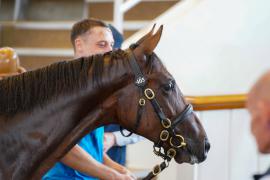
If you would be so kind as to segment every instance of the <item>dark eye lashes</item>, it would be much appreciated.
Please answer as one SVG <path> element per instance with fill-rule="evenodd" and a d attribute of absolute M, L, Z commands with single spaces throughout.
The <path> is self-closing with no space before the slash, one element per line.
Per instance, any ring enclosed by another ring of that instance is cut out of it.
<path fill-rule="evenodd" d="M 167 91 L 174 89 L 175 83 L 175 81 L 174 80 L 170 80 L 169 83 L 164 85 L 164 89 Z"/>

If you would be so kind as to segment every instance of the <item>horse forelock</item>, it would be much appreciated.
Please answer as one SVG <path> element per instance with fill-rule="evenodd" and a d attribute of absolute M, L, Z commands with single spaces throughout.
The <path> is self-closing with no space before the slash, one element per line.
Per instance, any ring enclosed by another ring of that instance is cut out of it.
<path fill-rule="evenodd" d="M 167 71 L 163 63 L 159 57 L 153 52 L 152 54 L 148 56 L 148 60 L 146 64 L 146 70 L 147 74 L 150 74 L 154 72 L 155 71 L 159 72 L 160 71 Z"/>

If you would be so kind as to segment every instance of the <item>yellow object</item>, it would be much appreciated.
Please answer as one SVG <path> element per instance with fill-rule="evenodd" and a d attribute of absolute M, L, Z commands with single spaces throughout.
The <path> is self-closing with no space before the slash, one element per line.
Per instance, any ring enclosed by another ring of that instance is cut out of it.
<path fill-rule="evenodd" d="M 161 171 L 160 165 L 157 165 L 153 168 L 152 173 L 154 176 L 158 175 Z"/>
<path fill-rule="evenodd" d="M 160 134 L 160 140 L 163 141 L 167 141 L 170 135 L 168 131 L 166 130 L 162 130 Z"/>
<path fill-rule="evenodd" d="M 14 50 L 14 49 L 7 47 L 2 47 L 4 48 L 0 48 L 0 74 L 9 73 L 14 73 L 18 71 L 19 64 L 19 60 L 18 56 Z"/>
<path fill-rule="evenodd" d="M 149 88 L 148 88 L 144 90 L 144 93 L 148 100 L 149 99 L 150 100 L 155 98 L 155 94 L 153 90 Z"/>
<path fill-rule="evenodd" d="M 170 148 L 167 152 L 167 157 L 168 155 L 171 159 L 175 157 L 176 153 L 176 150 L 172 148 Z"/>
<path fill-rule="evenodd" d="M 171 120 L 167 118 L 165 120 L 164 118 L 161 122 L 162 126 L 166 129 L 169 129 L 167 128 L 171 127 Z"/>
<path fill-rule="evenodd" d="M 175 148 L 180 148 L 184 146 L 186 146 L 185 140 L 183 136 L 177 134 L 177 135 L 174 136 L 177 137 L 179 140 L 180 144 L 178 145 L 173 144 L 173 140 L 172 142 L 173 138 L 172 136 L 170 139 L 170 145 Z"/>
<path fill-rule="evenodd" d="M 139 104 L 140 106 L 144 106 L 146 102 L 145 103 L 145 99 L 141 98 L 139 100 Z"/>
<path fill-rule="evenodd" d="M 233 109 L 241 108 L 245 108 L 245 107 L 247 96 L 246 94 L 233 94 L 229 95 L 221 95 L 201 96 L 185 96 L 186 100 L 192 104 L 194 109 L 194 110 L 198 111 L 211 110 Z"/>

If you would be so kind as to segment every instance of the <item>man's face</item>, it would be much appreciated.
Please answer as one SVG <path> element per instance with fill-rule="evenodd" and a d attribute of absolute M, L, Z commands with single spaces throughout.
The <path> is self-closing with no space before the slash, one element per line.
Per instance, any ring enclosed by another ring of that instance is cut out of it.
<path fill-rule="evenodd" d="M 251 130 L 256 140 L 258 147 L 259 151 L 262 153 L 270 153 L 270 115 L 268 110 L 269 106 L 268 104 L 268 106 L 264 103 L 263 102 L 258 100 L 252 104 L 248 104 L 248 109 L 251 115 Z"/>
<path fill-rule="evenodd" d="M 114 41 L 112 33 L 110 29 L 105 27 L 94 27 L 83 35 L 79 36 L 75 41 L 76 51 L 75 53 L 76 57 L 89 56 L 96 54 L 100 54 L 105 53 L 111 51 L 114 43 Z"/>

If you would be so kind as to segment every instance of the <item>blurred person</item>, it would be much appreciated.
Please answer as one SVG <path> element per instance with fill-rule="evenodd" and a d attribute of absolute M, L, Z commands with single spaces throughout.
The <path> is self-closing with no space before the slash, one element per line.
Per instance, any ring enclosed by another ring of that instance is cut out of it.
<path fill-rule="evenodd" d="M 247 105 L 248 110 L 251 116 L 251 131 L 256 141 L 259 152 L 265 154 L 269 154 L 270 152 L 270 71 L 268 71 L 261 77 L 258 80 L 253 86 L 249 92 L 248 94 Z M 254 175 L 254 179 L 257 180 L 270 180 L 270 169 L 268 169 L 265 173 L 261 174 Z"/>

